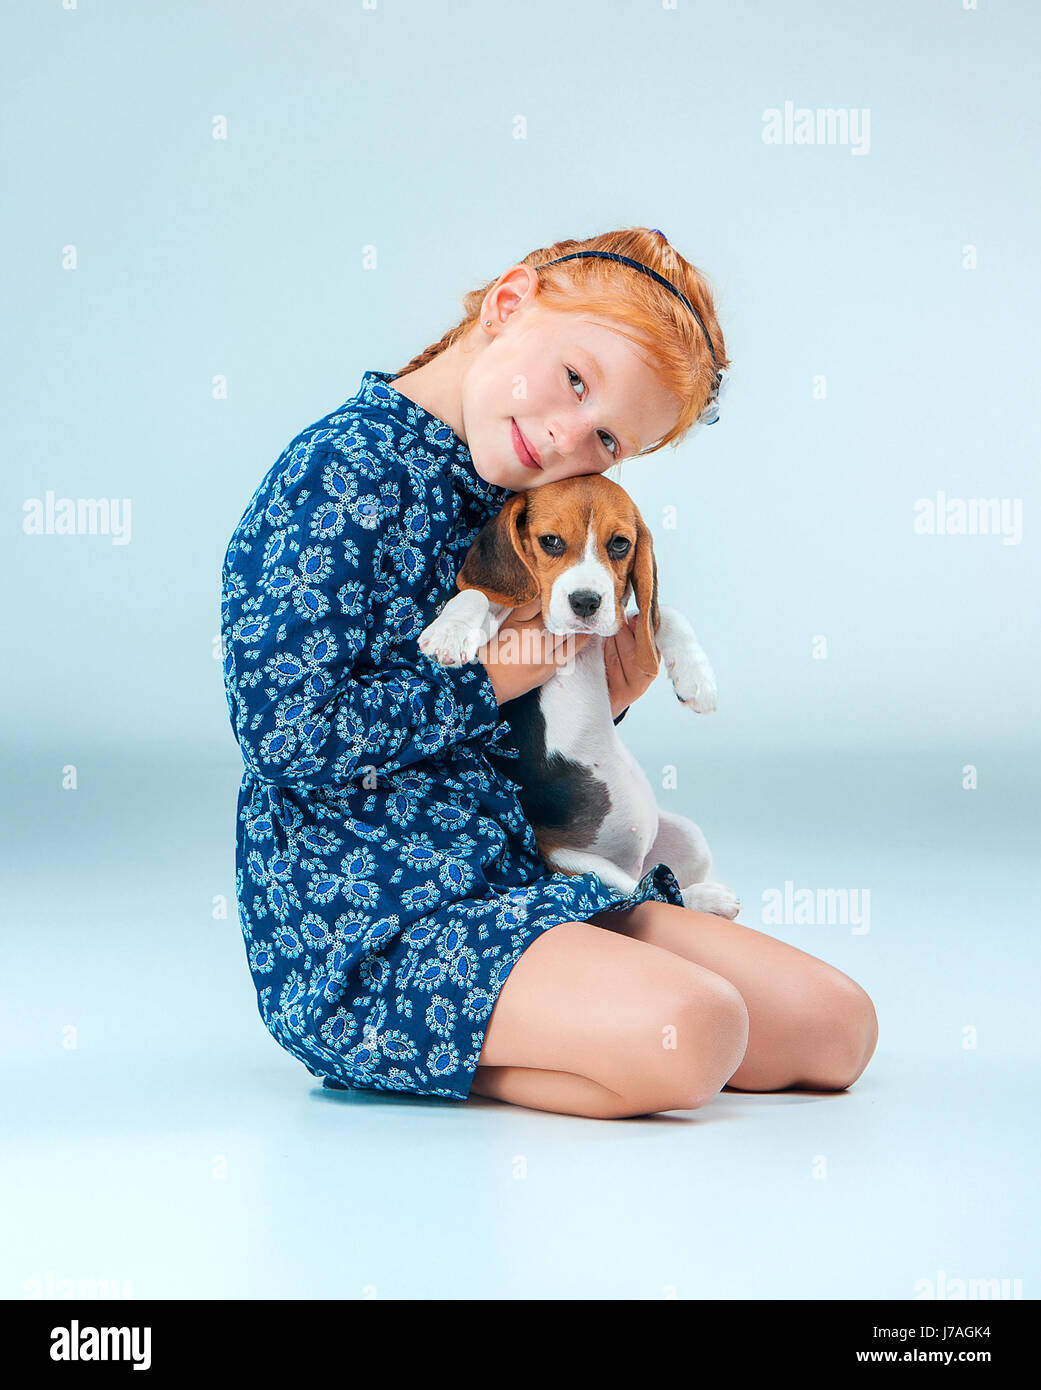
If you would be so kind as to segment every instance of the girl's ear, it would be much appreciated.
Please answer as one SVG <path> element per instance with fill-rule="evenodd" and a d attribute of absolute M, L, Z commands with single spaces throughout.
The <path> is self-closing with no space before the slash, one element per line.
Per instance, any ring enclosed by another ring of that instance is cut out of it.
<path fill-rule="evenodd" d="M 658 587 L 656 561 L 650 532 L 637 512 L 636 518 L 637 538 L 630 575 L 633 590 L 638 607 L 640 620 L 636 627 L 636 657 L 638 666 L 648 675 L 656 675 L 659 668 L 659 656 L 654 638 L 659 626 Z"/>
<path fill-rule="evenodd" d="M 540 589 L 536 573 L 528 557 L 525 545 L 526 529 L 526 495 L 521 491 L 510 497 L 496 516 L 487 523 L 478 534 L 457 576 L 456 583 L 459 590 L 474 589 L 482 591 L 494 603 L 513 608 L 540 596 Z"/>

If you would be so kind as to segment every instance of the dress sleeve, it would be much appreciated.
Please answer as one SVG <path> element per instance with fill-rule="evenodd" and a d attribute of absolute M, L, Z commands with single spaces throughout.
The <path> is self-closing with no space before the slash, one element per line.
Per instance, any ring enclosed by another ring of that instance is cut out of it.
<path fill-rule="evenodd" d="M 448 573 L 442 557 L 448 526 L 439 489 L 401 463 L 392 467 L 327 449 L 313 453 L 304 467 L 290 462 L 266 497 L 258 493 L 231 541 L 225 560 L 222 623 L 226 689 L 233 726 L 247 769 L 264 782 L 304 790 L 350 783 L 370 775 L 395 771 L 458 742 L 494 732 L 501 718 L 492 684 L 482 663 L 443 668 L 418 651 L 418 636 L 435 611 Z"/>

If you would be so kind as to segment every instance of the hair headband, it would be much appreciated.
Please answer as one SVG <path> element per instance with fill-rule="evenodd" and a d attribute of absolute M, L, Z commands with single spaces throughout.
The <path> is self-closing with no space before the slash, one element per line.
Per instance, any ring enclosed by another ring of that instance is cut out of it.
<path fill-rule="evenodd" d="M 703 320 L 689 299 L 661 274 L 640 262 L 621 254 L 602 251 L 584 251 L 569 254 L 541 264 L 538 268 L 577 258 L 602 258 L 627 264 L 651 277 L 676 296 L 690 311 L 700 328 L 711 356 L 716 375 L 714 386 L 698 420 L 701 424 L 714 424 L 719 418 L 718 401 L 719 393 L 725 382 L 727 373 L 719 368 L 710 336 Z M 657 229 L 650 229 L 657 232 L 664 238 L 664 234 Z"/>

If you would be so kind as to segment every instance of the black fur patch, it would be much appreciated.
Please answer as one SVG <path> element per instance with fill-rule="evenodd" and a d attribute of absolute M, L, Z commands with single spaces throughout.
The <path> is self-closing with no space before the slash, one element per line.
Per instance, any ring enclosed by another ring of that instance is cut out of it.
<path fill-rule="evenodd" d="M 509 722 L 520 755 L 519 759 L 497 759 L 493 751 L 488 756 L 504 773 L 521 787 L 518 797 L 526 818 L 537 832 L 545 831 L 555 845 L 584 850 L 592 844 L 610 809 L 610 798 L 606 784 L 597 778 L 588 766 L 574 761 L 556 752 L 547 754 L 545 721 L 540 702 L 540 688 L 536 688 L 503 705 L 500 712 Z"/>

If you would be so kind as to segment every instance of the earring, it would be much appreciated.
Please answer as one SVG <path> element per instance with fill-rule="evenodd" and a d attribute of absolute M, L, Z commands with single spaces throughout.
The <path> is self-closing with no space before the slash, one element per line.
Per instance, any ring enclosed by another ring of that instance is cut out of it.
<path fill-rule="evenodd" d="M 491 326 L 491 320 L 486 320 L 485 322 L 485 326 Z"/>

